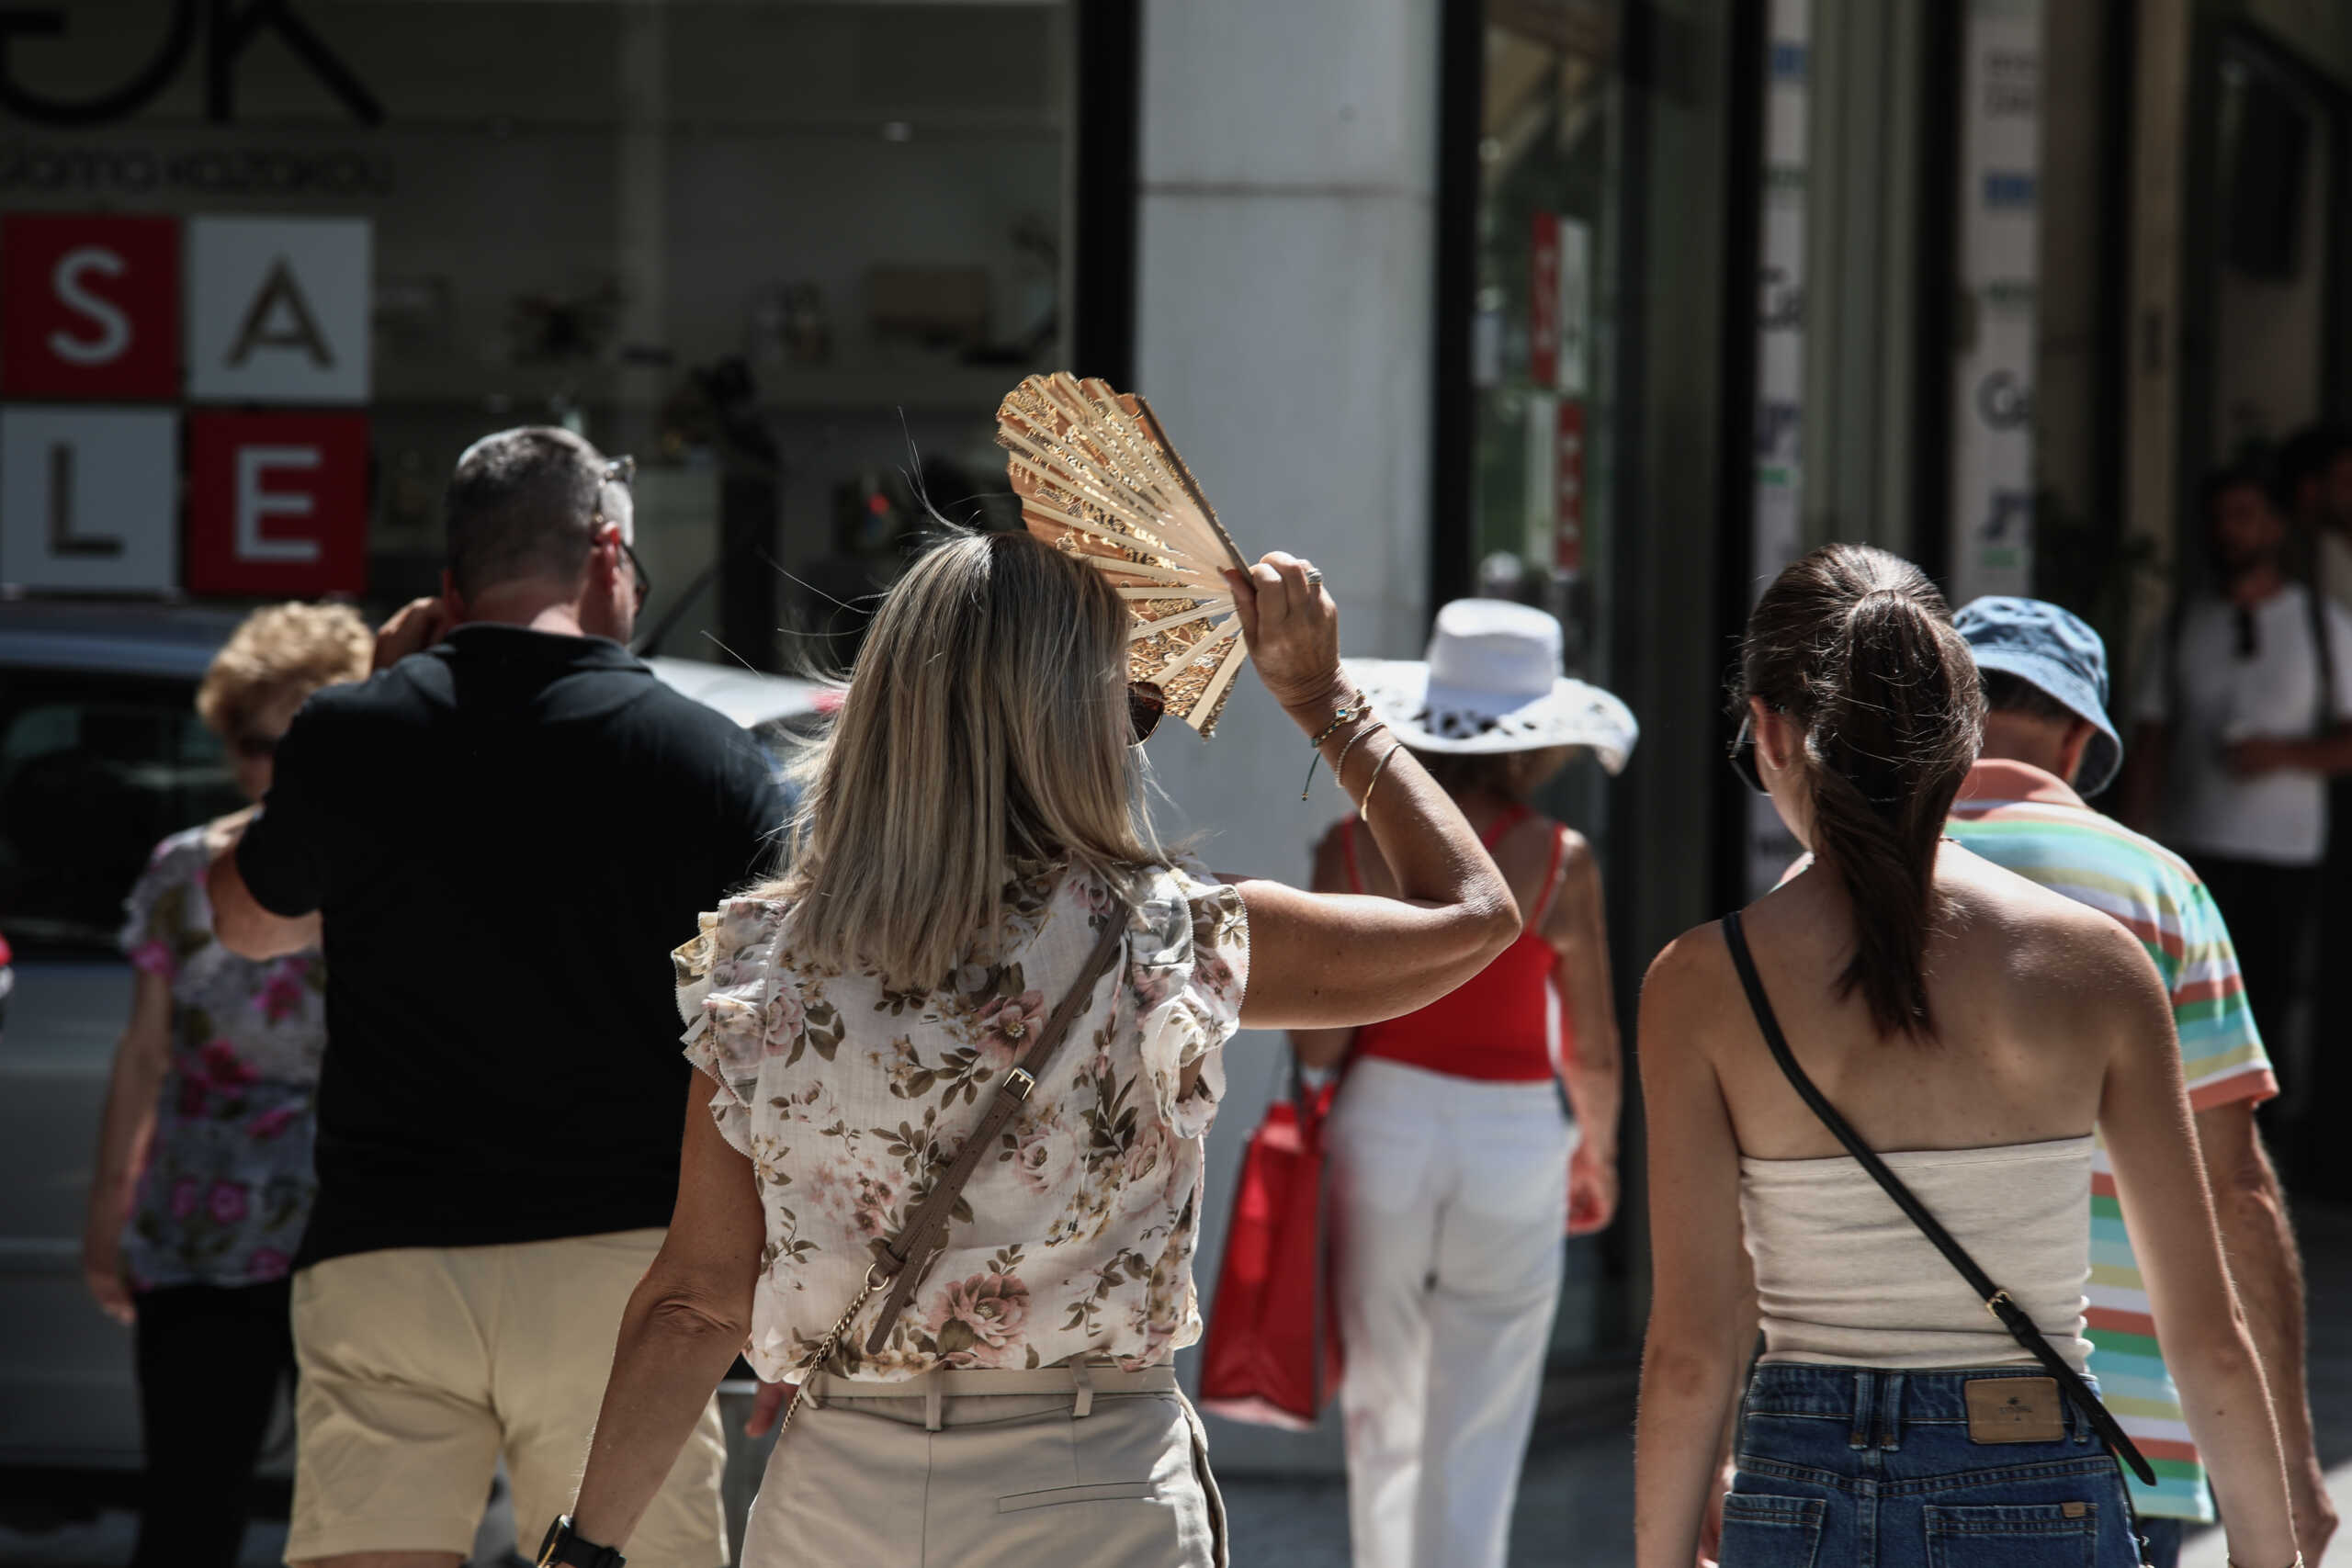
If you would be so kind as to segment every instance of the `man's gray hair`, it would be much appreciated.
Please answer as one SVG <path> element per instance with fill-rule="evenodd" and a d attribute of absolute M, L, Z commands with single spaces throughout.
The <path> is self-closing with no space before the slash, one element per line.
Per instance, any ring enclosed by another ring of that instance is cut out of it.
<path fill-rule="evenodd" d="M 600 506 L 605 459 L 586 439 L 560 427 L 527 426 L 501 431 L 476 441 L 459 457 L 445 499 L 448 567 L 456 591 L 469 598 L 501 583 L 537 579 L 571 583 L 582 576 L 591 551 Z"/>

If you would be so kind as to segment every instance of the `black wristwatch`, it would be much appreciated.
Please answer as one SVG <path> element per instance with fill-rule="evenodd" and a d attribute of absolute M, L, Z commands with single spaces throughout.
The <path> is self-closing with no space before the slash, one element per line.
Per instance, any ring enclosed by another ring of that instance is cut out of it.
<path fill-rule="evenodd" d="M 626 1559 L 617 1549 L 590 1543 L 575 1532 L 571 1515 L 560 1515 L 548 1528 L 537 1561 L 538 1568 L 554 1568 L 558 1563 L 571 1568 L 624 1568 Z"/>

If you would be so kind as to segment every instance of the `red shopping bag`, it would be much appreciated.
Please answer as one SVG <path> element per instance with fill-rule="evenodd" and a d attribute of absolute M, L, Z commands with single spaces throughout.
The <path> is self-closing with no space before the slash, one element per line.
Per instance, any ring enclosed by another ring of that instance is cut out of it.
<path fill-rule="evenodd" d="M 1248 1144 L 1204 1348 L 1199 1407 L 1230 1418 L 1292 1429 L 1311 1428 L 1340 1383 L 1343 1362 L 1323 1220 L 1327 1160 L 1325 1132 L 1337 1080 L 1309 1092 L 1294 1072 L 1294 1099 L 1273 1102 Z"/>

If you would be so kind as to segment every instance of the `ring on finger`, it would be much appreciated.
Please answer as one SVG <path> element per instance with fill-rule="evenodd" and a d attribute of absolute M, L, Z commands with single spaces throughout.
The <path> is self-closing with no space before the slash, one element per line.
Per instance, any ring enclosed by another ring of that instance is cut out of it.
<path fill-rule="evenodd" d="M 1318 569 L 1310 567 L 1305 574 L 1305 582 L 1310 587 L 1321 585 L 1325 581 L 1324 573 Z"/>

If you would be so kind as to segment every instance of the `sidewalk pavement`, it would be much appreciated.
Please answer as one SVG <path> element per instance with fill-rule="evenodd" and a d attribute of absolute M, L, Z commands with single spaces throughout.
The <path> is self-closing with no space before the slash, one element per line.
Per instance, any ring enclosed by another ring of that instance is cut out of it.
<path fill-rule="evenodd" d="M 2328 1563 L 2352 1566 L 2352 1207 L 2323 1207 L 2313 1204 L 2296 1206 L 2293 1217 L 2307 1271 L 2307 1359 L 2318 1446 L 2338 1516 L 2347 1523 L 2328 1551 Z M 2224 1532 L 2213 1528 L 2199 1533 L 2184 1545 L 2181 1568 L 2227 1568 Z"/>

